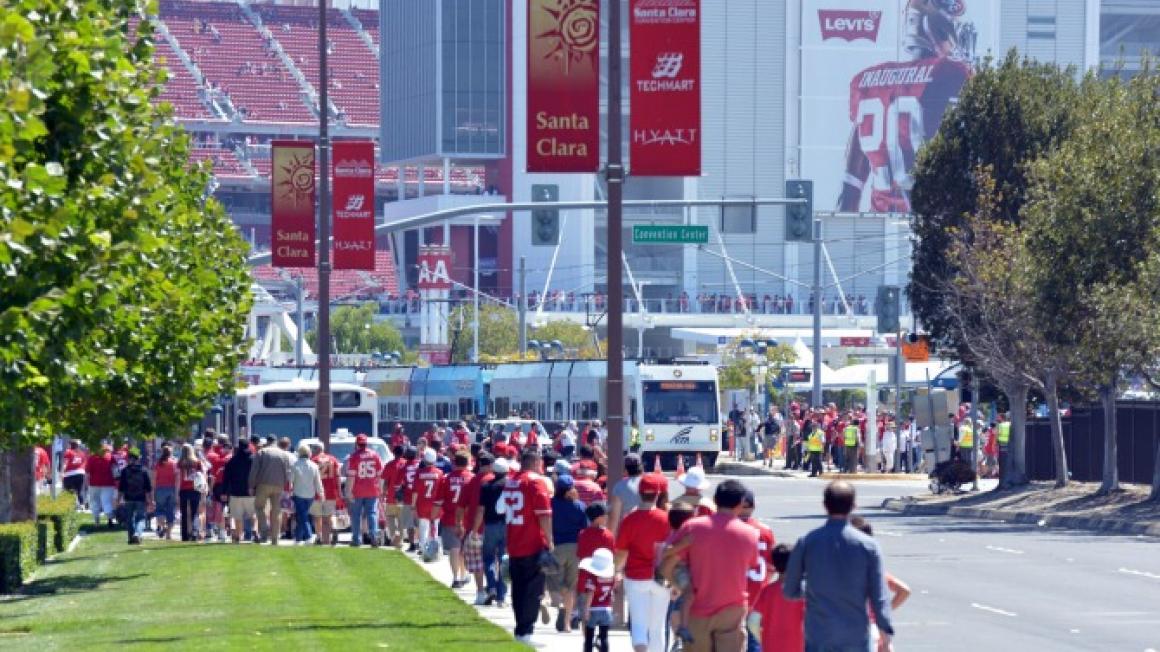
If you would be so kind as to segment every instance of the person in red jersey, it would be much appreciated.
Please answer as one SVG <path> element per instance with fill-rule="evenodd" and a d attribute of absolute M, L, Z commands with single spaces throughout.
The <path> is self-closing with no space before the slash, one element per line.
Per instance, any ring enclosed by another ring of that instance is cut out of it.
<path fill-rule="evenodd" d="M 91 455 L 86 462 L 86 470 L 90 491 L 89 501 L 95 524 L 99 525 L 101 513 L 105 514 L 110 525 L 114 517 L 114 501 L 116 490 L 116 484 L 113 472 L 115 462 L 110 445 L 104 444 L 99 454 Z"/>
<path fill-rule="evenodd" d="M 838 210 L 852 212 L 862 211 L 863 190 L 868 181 L 871 185 L 869 211 L 910 213 L 910 192 L 913 186 L 912 171 L 917 151 L 935 135 L 946 109 L 955 103 L 964 84 L 972 73 L 970 65 L 974 46 L 974 27 L 961 19 L 965 11 L 964 0 L 910 0 L 906 9 L 905 48 L 910 60 L 879 63 L 860 72 L 850 81 L 849 114 L 853 126 L 848 146 L 845 181 L 838 201 Z"/>
<path fill-rule="evenodd" d="M 638 489 L 641 501 L 638 507 L 626 516 L 617 531 L 615 556 L 617 569 L 623 574 L 625 596 L 631 623 L 631 638 L 636 652 L 663 652 L 665 648 L 665 629 L 670 597 L 669 590 L 655 580 L 657 550 L 670 534 L 667 511 L 660 506 L 662 497 L 667 494 L 668 480 L 661 473 L 648 473 L 641 476 Z"/>
<path fill-rule="evenodd" d="M 441 507 L 443 502 L 440 490 L 444 474 L 435 464 L 438 456 L 434 448 L 428 448 L 424 453 L 422 460 L 415 476 L 412 503 L 418 523 L 418 550 L 424 550 L 429 537 L 432 536 L 437 515 L 437 507 Z"/>
<path fill-rule="evenodd" d="M 409 444 L 404 427 L 401 423 L 395 423 L 389 441 L 389 445 L 392 451 L 397 447 L 402 447 L 404 448 Z"/>
<path fill-rule="evenodd" d="M 46 482 L 50 474 L 51 468 L 51 457 L 46 448 L 39 445 L 35 447 L 36 457 L 35 478 L 36 476 L 37 490 L 40 491 L 46 487 Z"/>
<path fill-rule="evenodd" d="M 579 589 L 582 596 L 580 615 L 584 623 L 584 652 L 592 652 L 597 644 L 602 652 L 610 650 L 608 639 L 608 631 L 612 623 L 612 605 L 615 586 L 615 564 L 612 551 L 603 547 L 594 551 L 590 557 L 582 559 L 579 565 Z"/>
<path fill-rule="evenodd" d="M 461 515 L 459 519 L 466 531 L 463 540 L 464 569 L 474 577 L 477 588 L 475 604 L 481 606 L 487 604 L 487 587 L 482 556 L 483 528 L 482 518 L 477 524 L 477 515 L 480 511 L 482 488 L 484 484 L 492 481 L 495 476 L 492 470 L 494 458 L 490 453 L 483 452 L 479 455 L 477 470 L 464 489 L 462 504 L 459 508 Z"/>
<path fill-rule="evenodd" d="M 539 452 L 529 448 L 521 456 L 520 471 L 511 475 L 504 486 L 501 501 L 506 523 L 506 543 L 512 587 L 512 606 L 516 621 L 515 634 L 517 641 L 530 644 L 537 614 L 546 615 L 546 608 L 541 612 L 546 579 L 541 563 L 542 553 L 553 551 L 551 493 L 541 474 L 542 462 Z"/>
<path fill-rule="evenodd" d="M 440 530 L 443 548 L 449 559 L 453 577 L 452 588 L 466 586 L 469 581 L 464 565 L 463 552 L 463 544 L 465 533 L 464 516 L 466 504 L 466 490 L 474 475 L 469 469 L 471 455 L 465 450 L 459 450 L 453 456 L 453 470 L 442 478 L 439 492 L 442 502 L 439 509 Z"/>
<path fill-rule="evenodd" d="M 753 513 L 755 509 L 755 495 L 749 490 L 743 500 L 741 509 L 738 514 L 739 519 L 756 528 L 758 532 L 757 551 L 757 565 L 750 569 L 747 574 L 748 583 L 747 588 L 748 610 L 752 611 L 765 585 L 769 583 L 771 575 L 768 562 L 770 552 L 774 547 L 776 543 L 774 535 L 770 528 L 753 517 Z M 748 630 L 748 650 L 762 650 L 760 643 L 760 637 Z"/>
<path fill-rule="evenodd" d="M 341 464 L 337 458 L 326 452 L 323 444 L 317 441 L 311 444 L 312 461 L 318 466 L 323 488 L 323 495 L 321 500 L 315 500 L 310 509 L 310 515 L 314 518 L 316 531 L 318 536 L 314 542 L 318 545 L 329 544 L 333 546 L 338 543 L 337 535 L 334 531 L 334 516 L 337 510 L 337 500 L 341 493 L 340 481 L 341 473 Z"/>
<path fill-rule="evenodd" d="M 387 534 L 390 540 L 390 545 L 401 548 L 404 537 L 402 523 L 402 487 L 405 480 L 405 473 L 408 462 L 404 457 L 405 448 L 400 445 L 392 448 L 393 460 L 384 466 L 382 477 L 384 495 L 386 499 L 386 518 Z"/>
<path fill-rule="evenodd" d="M 351 521 L 351 546 L 356 548 L 361 545 L 362 521 L 365 517 L 372 547 L 378 547 L 377 501 L 380 494 L 380 486 L 383 462 L 379 455 L 367 446 L 367 438 L 365 434 L 356 435 L 355 451 L 347 461 L 347 477 L 351 487 L 350 517 Z"/>
<path fill-rule="evenodd" d="M 409 446 L 404 451 L 404 457 L 406 463 L 403 469 L 402 492 L 401 526 L 407 534 L 411 542 L 407 552 L 418 552 L 418 546 L 417 521 L 413 504 L 414 484 L 420 462 L 418 448 Z"/>
<path fill-rule="evenodd" d="M 61 462 L 61 471 L 63 486 L 66 491 L 72 492 L 75 496 L 79 507 L 83 508 L 85 504 L 84 496 L 85 480 L 85 464 L 87 460 L 87 455 L 80 447 L 80 441 L 72 440 L 63 454 Z"/>
<path fill-rule="evenodd" d="M 471 432 L 467 427 L 466 422 L 460 420 L 452 436 L 452 441 L 455 445 L 463 447 L 469 447 L 472 439 Z"/>
<path fill-rule="evenodd" d="M 761 652 L 800 652 L 805 649 L 804 632 L 805 602 L 801 600 L 791 600 L 785 597 L 783 590 L 783 576 L 793 549 L 785 544 L 777 544 L 770 553 L 769 559 L 777 573 L 777 578 L 763 588 L 751 610 L 748 620 L 748 628 L 751 635 L 761 641 Z"/>

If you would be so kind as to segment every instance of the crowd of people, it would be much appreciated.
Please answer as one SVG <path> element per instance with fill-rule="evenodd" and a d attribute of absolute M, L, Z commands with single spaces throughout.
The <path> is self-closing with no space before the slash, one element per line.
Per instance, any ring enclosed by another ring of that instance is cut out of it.
<path fill-rule="evenodd" d="M 623 478 L 610 487 L 602 428 L 595 422 L 580 428 L 573 422 L 551 439 L 533 430 L 472 433 L 464 423 L 455 428 L 435 426 L 413 444 L 398 425 L 389 440 L 391 456 L 381 457 L 364 434 L 356 437 L 353 454 L 341 461 L 312 440 L 293 448 L 289 439 L 242 437 L 237 440 L 209 431 L 195 442 L 147 442 L 142 448 L 106 445 L 89 455 L 74 441 L 61 457 L 64 482 L 92 512 L 95 523 L 120 523 L 134 546 L 150 528 L 158 538 L 200 542 L 339 545 L 339 532 L 350 527 L 349 546 L 393 546 L 430 563 L 449 563 L 453 589 L 474 584 L 477 605 L 513 609 L 516 639 L 530 644 L 538 620 L 562 633 L 575 632 L 583 650 L 608 650 L 608 628 L 627 622 L 634 650 L 643 652 L 837 649 L 868 644 L 873 634 L 889 650 L 891 595 L 896 608 L 908 593 L 905 585 L 885 573 L 867 522 L 852 518 L 854 489 L 839 481 L 826 490 L 827 524 L 792 547 L 778 542 L 769 527 L 753 517 L 757 497 L 738 480 L 726 479 L 713 486 L 702 467 L 694 466 L 678 478 L 680 494 L 670 498 L 670 479 L 658 472 L 647 472 L 637 453 L 625 455 Z"/>

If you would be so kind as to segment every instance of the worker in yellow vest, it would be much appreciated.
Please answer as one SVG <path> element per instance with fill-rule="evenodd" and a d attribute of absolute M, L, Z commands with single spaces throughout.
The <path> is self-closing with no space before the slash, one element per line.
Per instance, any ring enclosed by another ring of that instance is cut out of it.
<path fill-rule="evenodd" d="M 1007 447 L 1010 436 L 1011 426 L 1010 421 L 1003 420 L 996 425 L 996 435 L 999 446 L 1003 449 Z"/>
<path fill-rule="evenodd" d="M 960 459 L 973 464 L 973 454 L 974 432 L 973 426 L 968 416 L 959 425 L 959 435 L 957 443 Z"/>
<path fill-rule="evenodd" d="M 809 455 L 809 459 L 810 477 L 816 477 L 822 474 L 823 470 L 822 465 L 822 459 L 824 451 L 823 429 L 819 422 L 815 422 L 811 431 L 806 441 L 807 451 Z"/>
<path fill-rule="evenodd" d="M 858 424 L 852 421 L 845 426 L 843 433 L 846 462 L 846 471 L 850 473 L 856 473 L 858 466 L 858 451 L 860 430 Z"/>

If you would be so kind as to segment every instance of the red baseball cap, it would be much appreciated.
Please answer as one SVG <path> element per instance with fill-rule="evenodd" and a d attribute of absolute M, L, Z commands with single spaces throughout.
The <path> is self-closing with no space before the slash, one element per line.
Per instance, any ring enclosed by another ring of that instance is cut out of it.
<path fill-rule="evenodd" d="M 360 434 L 356 436 L 355 441 L 356 445 L 361 446 L 365 446 L 369 440 L 365 434 Z"/>
<path fill-rule="evenodd" d="M 584 460 L 579 461 L 577 468 L 580 469 L 587 469 L 595 471 L 599 469 L 597 465 L 593 460 L 584 459 Z"/>
<path fill-rule="evenodd" d="M 668 487 L 668 480 L 664 475 L 654 472 L 650 472 L 641 476 L 638 491 L 643 494 L 659 494 L 665 492 Z"/>

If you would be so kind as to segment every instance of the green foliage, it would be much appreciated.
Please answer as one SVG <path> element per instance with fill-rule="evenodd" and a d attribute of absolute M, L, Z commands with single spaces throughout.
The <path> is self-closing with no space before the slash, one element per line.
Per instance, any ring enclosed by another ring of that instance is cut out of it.
<path fill-rule="evenodd" d="M 579 357 L 596 357 L 596 350 L 593 344 L 592 332 L 580 324 L 564 320 L 546 322 L 541 326 L 530 329 L 529 338 L 544 342 L 560 341 L 567 351 L 576 351 Z"/>
<path fill-rule="evenodd" d="M 1020 58 L 1013 51 L 997 65 L 988 59 L 965 85 L 958 103 L 945 113 L 939 132 L 919 153 L 913 174 L 914 186 L 911 196 L 915 245 L 912 256 L 913 267 L 907 291 L 914 313 L 930 332 L 936 345 L 958 351 L 962 359 L 969 359 L 969 352 L 964 348 L 954 309 L 942 287 L 944 282 L 952 279 L 960 272 L 948 257 L 953 230 L 964 227 L 966 216 L 979 214 L 980 179 L 975 171 L 986 168 L 994 185 L 992 219 L 1017 223 L 1027 196 L 1029 163 L 1058 145 L 1070 132 L 1080 116 L 1075 109 L 1078 90 L 1073 71 Z M 981 254 L 1002 259 L 1004 251 L 988 251 Z"/>
<path fill-rule="evenodd" d="M 745 338 L 741 337 L 731 343 L 722 357 L 722 363 L 719 369 L 719 383 L 722 389 L 752 389 L 755 383 L 751 368 L 756 364 L 752 356 L 757 355 L 751 350 L 739 348 L 739 342 Z M 797 357 L 792 347 L 784 344 L 766 348 L 764 357 L 767 367 L 766 378 L 767 392 L 781 369 L 792 364 Z"/>
<path fill-rule="evenodd" d="M 331 333 L 337 354 L 368 354 L 376 352 L 389 353 L 395 351 L 403 352 L 404 346 L 403 337 L 397 328 L 389 321 L 376 321 L 375 317 L 378 312 L 378 305 L 371 301 L 358 306 L 341 306 L 331 313 Z M 316 352 L 322 351 L 318 346 L 318 334 L 316 329 L 308 330 L 304 338 Z"/>
<path fill-rule="evenodd" d="M 488 303 L 481 303 L 479 325 L 479 351 L 481 360 L 486 356 L 490 359 L 513 356 L 517 354 L 519 344 L 518 325 L 518 316 L 515 310 L 499 305 Z M 472 325 L 474 309 L 472 305 L 464 304 L 451 311 L 449 318 L 453 362 L 470 362 L 473 339 Z"/>
<path fill-rule="evenodd" d="M 206 168 L 188 169 L 188 137 L 172 120 L 170 109 L 153 106 L 163 74 L 152 67 L 152 37 L 148 22 L 142 22 L 135 37 L 128 33 L 128 19 L 151 8 L 143 2 L 105 0 L 1 0 L 0 69 L 4 108 L 0 113 L 0 272 L 7 280 L 0 288 L 0 448 L 16 448 L 64 431 L 93 443 L 107 435 L 144 435 L 177 431 L 228 388 L 241 357 L 245 315 L 251 307 L 245 245 L 219 204 L 204 198 L 209 179 Z"/>
<path fill-rule="evenodd" d="M 36 524 L 28 522 L 0 524 L 0 594 L 13 593 L 31 576 L 37 566 L 38 531 Z"/>
<path fill-rule="evenodd" d="M 49 496 L 39 496 L 37 500 L 37 512 L 39 520 L 47 520 L 52 522 L 54 535 L 53 546 L 55 552 L 64 552 L 77 535 L 80 527 L 81 513 L 76 510 L 76 496 L 70 492 L 61 492 L 55 500 Z"/>

